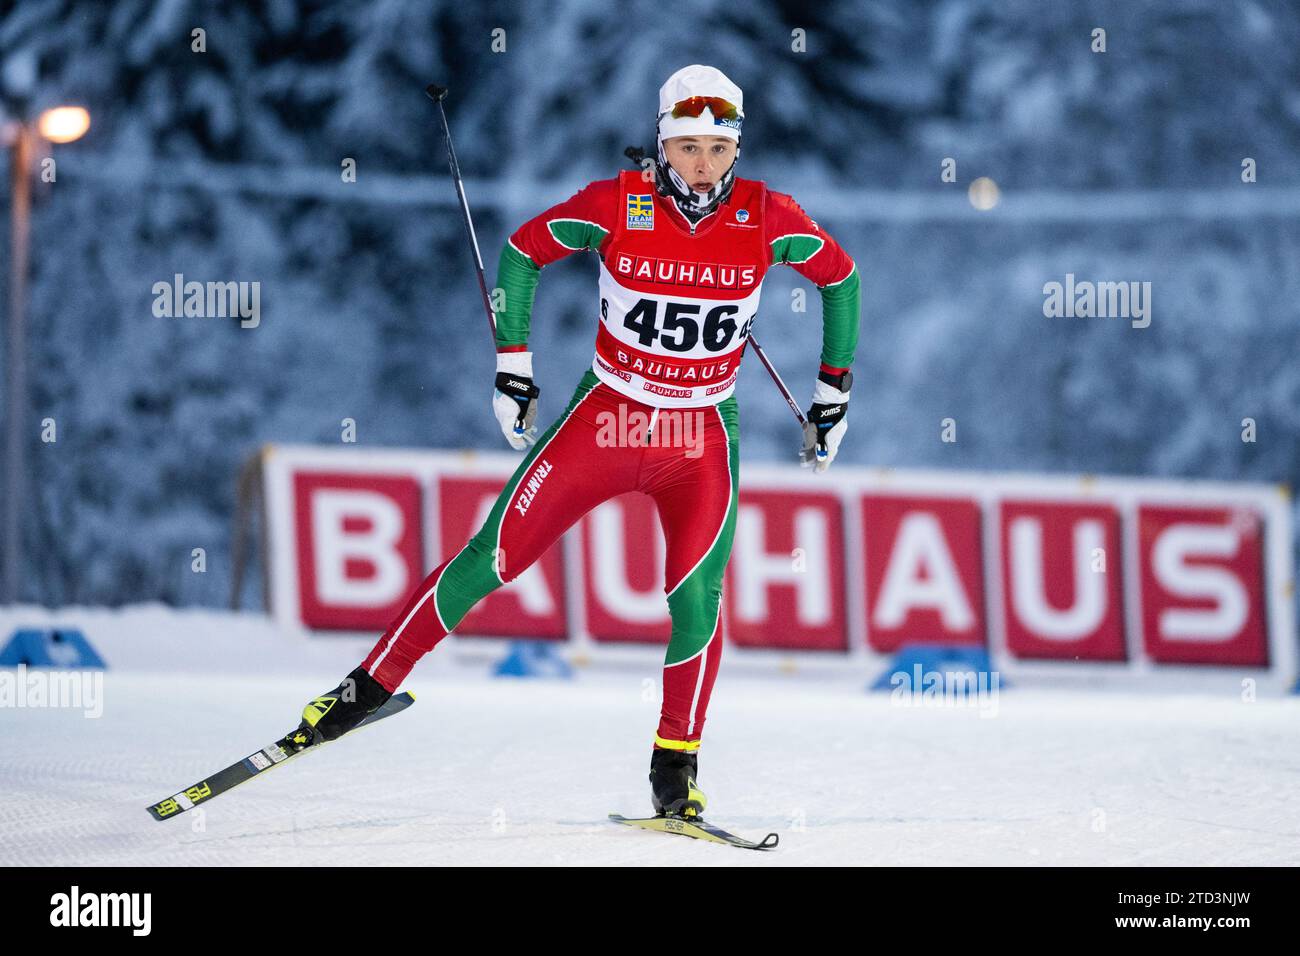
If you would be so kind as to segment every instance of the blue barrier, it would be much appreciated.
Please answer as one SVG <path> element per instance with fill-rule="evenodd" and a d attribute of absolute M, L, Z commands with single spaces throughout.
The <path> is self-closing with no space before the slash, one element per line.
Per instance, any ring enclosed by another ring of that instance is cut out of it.
<path fill-rule="evenodd" d="M 513 641 L 506 657 L 496 664 L 493 670 L 494 677 L 531 677 L 570 678 L 573 670 L 557 651 L 553 643 L 548 641 L 534 640 L 536 641 Z"/>
<path fill-rule="evenodd" d="M 940 693 L 966 695 L 977 689 L 982 680 L 985 689 L 993 684 L 995 676 L 999 690 L 1007 685 L 1000 675 L 993 675 L 987 648 L 964 645 L 918 643 L 905 645 L 898 651 L 890 665 L 878 676 L 868 689 L 891 691 L 898 687 L 911 693 L 921 693 L 927 686 Z"/>
<path fill-rule="evenodd" d="M 107 665 L 103 659 L 94 649 L 81 631 L 74 629 L 21 629 L 16 631 L 0 652 L 0 666 L 7 667 L 28 666 L 67 669 L 107 669 Z"/>

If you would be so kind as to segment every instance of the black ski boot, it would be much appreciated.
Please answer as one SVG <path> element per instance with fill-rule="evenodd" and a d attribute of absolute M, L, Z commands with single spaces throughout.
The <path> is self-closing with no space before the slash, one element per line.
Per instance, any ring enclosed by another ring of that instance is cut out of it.
<path fill-rule="evenodd" d="M 674 815 L 689 818 L 698 818 L 703 814 L 707 801 L 704 793 L 697 788 L 696 779 L 698 775 L 696 753 L 665 749 L 653 749 L 649 778 L 652 786 L 652 804 L 656 814 L 662 816 Z"/>
<path fill-rule="evenodd" d="M 353 729 L 388 700 L 393 695 L 362 667 L 357 667 L 337 687 L 315 698 L 304 707 L 302 720 L 297 733 L 291 735 L 291 741 L 304 745 L 334 740 Z"/>

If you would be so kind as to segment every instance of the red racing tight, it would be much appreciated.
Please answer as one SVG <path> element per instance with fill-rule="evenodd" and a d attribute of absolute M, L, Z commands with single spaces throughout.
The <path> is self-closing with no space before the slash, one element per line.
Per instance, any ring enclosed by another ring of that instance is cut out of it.
<path fill-rule="evenodd" d="M 721 590 L 735 530 L 739 465 L 738 417 L 734 395 L 715 406 L 659 410 L 617 393 L 588 370 L 564 413 L 537 441 L 503 489 L 483 526 L 458 553 L 427 576 L 362 664 L 389 691 L 394 691 L 418 660 L 450 632 L 479 600 L 528 568 L 578 519 L 606 500 L 634 490 L 654 499 L 666 541 L 666 592 L 672 627 L 663 670 L 663 701 L 654 747 L 692 751 L 698 749 L 721 652 Z"/>

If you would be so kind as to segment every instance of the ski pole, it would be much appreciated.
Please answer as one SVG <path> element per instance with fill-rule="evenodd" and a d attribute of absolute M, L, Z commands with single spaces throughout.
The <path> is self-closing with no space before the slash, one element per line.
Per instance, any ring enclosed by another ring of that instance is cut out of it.
<path fill-rule="evenodd" d="M 450 171 L 456 186 L 460 206 L 474 257 L 478 281 L 494 345 L 496 341 L 496 327 L 495 318 L 486 284 L 484 267 L 453 145 L 449 126 L 443 102 L 448 93 L 448 88 L 433 84 L 426 87 L 425 93 L 438 105 L 447 146 Z"/>
<path fill-rule="evenodd" d="M 802 427 L 808 423 L 806 417 L 754 336 L 750 331 L 749 340 L 759 358 L 767 370 Z"/>

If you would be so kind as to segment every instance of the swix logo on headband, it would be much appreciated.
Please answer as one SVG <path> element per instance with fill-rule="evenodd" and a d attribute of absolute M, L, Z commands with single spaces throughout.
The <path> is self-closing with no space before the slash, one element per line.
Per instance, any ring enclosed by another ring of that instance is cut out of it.
<path fill-rule="evenodd" d="M 708 65 L 694 64 L 676 71 L 661 87 L 659 95 L 658 125 L 661 140 L 686 135 L 722 135 L 739 140 L 744 115 L 742 90 L 719 70 Z"/>

